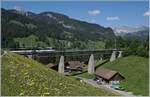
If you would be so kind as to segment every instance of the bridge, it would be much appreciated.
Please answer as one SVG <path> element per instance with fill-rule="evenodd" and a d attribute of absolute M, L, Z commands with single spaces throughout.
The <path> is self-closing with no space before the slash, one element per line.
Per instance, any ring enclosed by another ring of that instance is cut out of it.
<path fill-rule="evenodd" d="M 32 49 L 28 49 L 24 50 L 11 50 L 10 52 L 16 53 L 22 55 L 27 56 L 25 57 L 36 59 L 36 60 L 41 59 L 41 62 L 43 57 L 43 60 L 55 60 L 56 63 L 59 63 L 58 71 L 61 73 L 64 73 L 64 61 L 74 60 L 73 59 L 74 57 L 77 62 L 77 60 L 80 61 L 88 61 L 88 71 L 90 74 L 94 73 L 94 68 L 93 70 L 94 66 L 95 60 L 99 60 L 105 58 L 106 55 L 108 59 L 109 57 L 110 59 L 108 60 L 113 61 L 117 58 L 122 57 L 122 54 L 123 50 L 119 49 L 105 49 L 89 50 L 61 50 L 45 49 L 40 49 L 42 50 L 37 49 L 31 50 Z"/>
<path fill-rule="evenodd" d="M 54 55 L 59 56 L 60 55 L 69 56 L 84 55 L 99 54 L 111 54 L 112 52 L 116 52 L 120 53 L 124 50 L 118 49 L 105 49 L 91 50 L 52 50 L 54 49 L 46 50 L 42 49 L 44 50 L 33 49 L 35 50 L 31 50 L 25 49 L 27 50 L 12 50 L 10 51 L 18 54 L 23 55 L 30 57 L 27 55 L 40 55 L 38 56 L 42 55 L 40 56 L 45 55 L 46 56 L 47 55 L 56 56 Z"/>

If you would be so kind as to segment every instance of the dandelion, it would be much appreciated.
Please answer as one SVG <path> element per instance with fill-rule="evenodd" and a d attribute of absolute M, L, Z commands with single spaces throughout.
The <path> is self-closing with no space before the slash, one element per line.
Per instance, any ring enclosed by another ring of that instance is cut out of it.
<path fill-rule="evenodd" d="M 25 72 L 24 75 L 28 75 L 28 72 Z"/>
<path fill-rule="evenodd" d="M 22 96 L 24 95 L 24 92 L 23 92 L 18 95 Z"/>
<path fill-rule="evenodd" d="M 49 95 L 51 94 L 47 92 L 42 94 L 45 95 L 43 96 Z"/>
<path fill-rule="evenodd" d="M 69 91 L 66 93 L 70 94 L 72 92 Z"/>
<path fill-rule="evenodd" d="M 46 87 L 43 89 L 48 90 L 48 88 Z"/>
<path fill-rule="evenodd" d="M 34 82 L 32 82 L 28 85 L 30 86 L 34 85 Z"/>
<path fill-rule="evenodd" d="M 60 84 L 60 86 L 64 84 L 60 83 L 59 86 Z"/>
<path fill-rule="evenodd" d="M 16 66 L 19 66 L 21 64 L 16 64 Z"/>
<path fill-rule="evenodd" d="M 10 64 L 13 64 L 15 62 L 11 61 Z"/>

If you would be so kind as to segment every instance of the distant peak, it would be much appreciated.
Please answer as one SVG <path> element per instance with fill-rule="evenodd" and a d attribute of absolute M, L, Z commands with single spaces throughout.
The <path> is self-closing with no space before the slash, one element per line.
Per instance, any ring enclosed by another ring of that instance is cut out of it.
<path fill-rule="evenodd" d="M 143 25 L 141 26 L 137 26 L 133 27 L 129 26 L 123 26 L 116 28 L 114 28 L 115 32 L 118 33 L 129 33 L 136 32 L 148 29 L 148 27 Z"/>

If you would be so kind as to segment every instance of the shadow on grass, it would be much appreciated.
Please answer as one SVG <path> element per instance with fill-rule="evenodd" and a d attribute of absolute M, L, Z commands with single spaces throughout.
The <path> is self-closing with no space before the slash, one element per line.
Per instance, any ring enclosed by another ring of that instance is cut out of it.
<path fill-rule="evenodd" d="M 106 60 L 104 61 L 96 66 L 95 65 L 95 70 L 109 61 L 110 60 Z"/>
<path fill-rule="evenodd" d="M 79 73 L 71 74 L 70 75 L 70 76 L 74 76 L 82 74 L 87 72 L 87 70 Z"/>

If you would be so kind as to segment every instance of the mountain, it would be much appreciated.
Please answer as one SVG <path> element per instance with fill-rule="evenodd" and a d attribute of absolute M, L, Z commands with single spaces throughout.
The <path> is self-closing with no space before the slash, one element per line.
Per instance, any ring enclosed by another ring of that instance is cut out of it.
<path fill-rule="evenodd" d="M 93 86 L 88 84 L 82 83 L 74 78 L 73 77 L 69 77 L 62 75 L 55 71 L 51 69 L 50 69 L 34 60 L 26 58 L 26 57 L 8 52 L 8 53 L 3 56 L 2 58 L 2 62 L 1 69 L 2 67 L 1 76 L 1 83 L 2 81 L 1 88 L 1 95 L 4 96 L 22 96 L 26 95 L 31 96 L 96 96 L 101 95 L 105 96 L 105 95 L 109 96 L 110 95 L 114 96 L 117 94 L 109 93 L 101 89 L 93 87 Z"/>
<path fill-rule="evenodd" d="M 50 46 L 56 48 L 63 48 L 61 47 L 68 48 L 89 48 L 90 44 L 92 44 L 96 46 L 92 48 L 100 48 L 104 47 L 106 39 L 107 40 L 112 40 L 116 37 L 112 29 L 108 27 L 108 28 L 103 27 L 97 24 L 93 24 L 86 22 L 74 19 L 71 18 L 65 15 L 53 12 L 43 12 L 38 14 L 31 12 L 19 10 L 7 10 L 2 8 L 2 47 L 10 48 L 15 47 L 31 47 L 30 43 L 26 43 L 24 42 L 28 42 L 25 40 L 31 40 L 30 42 L 32 41 L 32 46 L 46 46 L 44 47 Z M 97 46 L 94 44 L 99 44 L 102 46 Z M 30 37 L 34 38 L 36 39 L 29 39 Z"/>
<path fill-rule="evenodd" d="M 147 30 L 149 28 L 145 26 L 134 27 L 126 26 L 121 26 L 123 27 L 114 28 L 114 30 L 115 34 L 119 34 L 118 35 L 122 33 L 132 33 L 140 31 Z"/>
<path fill-rule="evenodd" d="M 147 38 L 149 35 L 149 28 L 145 26 L 134 27 L 122 26 L 123 27 L 115 28 L 114 31 L 117 36 L 128 37 L 134 38 L 133 37 L 143 40 L 147 39 Z"/>

